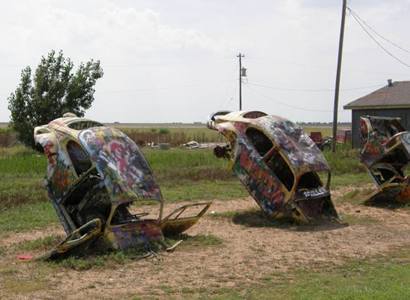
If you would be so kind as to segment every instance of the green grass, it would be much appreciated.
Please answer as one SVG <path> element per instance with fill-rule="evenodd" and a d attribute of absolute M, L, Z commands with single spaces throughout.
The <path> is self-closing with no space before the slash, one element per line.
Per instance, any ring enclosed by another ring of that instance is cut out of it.
<path fill-rule="evenodd" d="M 369 216 L 357 214 L 341 214 L 341 219 L 345 222 L 349 224 L 349 226 L 358 225 L 380 224 L 380 221 L 376 219 Z"/>
<path fill-rule="evenodd" d="M 370 188 L 371 189 L 367 188 L 363 189 L 356 189 L 346 193 L 339 199 L 339 202 L 346 202 L 354 204 L 360 204 L 364 203 L 364 202 L 374 190 Z"/>
<path fill-rule="evenodd" d="M 28 241 L 24 241 L 16 245 L 16 248 L 19 250 L 29 251 L 34 250 L 49 250 L 58 244 L 58 242 L 63 241 L 64 237 L 56 235 L 53 235 L 41 238 L 40 238 L 33 240 Z"/>
<path fill-rule="evenodd" d="M 399 251 L 388 256 L 365 260 L 361 259 L 348 262 L 344 265 L 338 267 L 327 265 L 315 270 L 311 268 L 290 270 L 286 273 L 273 273 L 256 284 L 251 285 L 247 284 L 239 285 L 233 288 L 211 289 L 199 289 L 187 291 L 183 296 L 196 299 L 275 299 L 308 300 L 312 299 L 323 300 L 331 299 L 336 300 L 358 299 L 363 300 L 410 299 L 410 287 L 408 283 L 410 279 L 410 255 L 407 250 Z"/>
<path fill-rule="evenodd" d="M 229 169 L 227 160 L 215 158 L 211 149 L 194 150 L 172 149 L 167 151 L 144 148 L 143 151 L 151 166 L 161 188 L 165 199 L 169 202 L 180 201 L 189 201 L 219 199 L 229 199 L 247 197 L 248 193 Z M 55 214 L 51 206 L 47 201 L 46 191 L 43 185 L 46 168 L 46 160 L 44 156 L 22 146 L 16 146 L 8 148 L 0 148 L 0 204 L 0 231 L 19 231 L 44 226 L 51 222 L 56 222 Z M 347 147 L 341 147 L 338 153 L 334 154 L 329 152 L 325 153 L 333 170 L 332 183 L 332 188 L 351 184 L 356 185 L 370 182 L 369 176 L 364 172 L 357 158 L 357 153 Z"/>
<path fill-rule="evenodd" d="M 220 246 L 224 243 L 223 239 L 211 234 L 200 234 L 193 236 L 189 236 L 185 234 L 180 235 L 182 236 L 172 239 L 175 240 L 182 239 L 183 241 L 178 247 L 177 249 L 188 249 L 197 248 L 199 249 L 205 247 L 216 246 Z"/>
<path fill-rule="evenodd" d="M 364 165 L 360 162 L 358 149 L 353 149 L 348 145 L 338 145 L 336 154 L 328 150 L 324 151 L 324 155 L 330 166 L 333 175 L 353 174 L 362 173 L 366 172 Z"/>
<path fill-rule="evenodd" d="M 31 230 L 38 228 L 42 228 L 48 226 L 57 222 L 57 217 L 55 212 L 53 208 L 49 202 L 38 202 L 40 203 L 28 204 L 22 205 L 17 207 L 11 208 L 5 211 L 0 212 L 0 235 L 4 232 L 15 232 Z"/>
<path fill-rule="evenodd" d="M 351 186 L 349 185 L 356 186 L 363 186 L 361 185 L 372 183 L 372 181 L 368 173 L 358 173 L 356 174 L 350 174 L 336 175 L 332 176 L 331 181 L 331 187 L 333 188 L 347 186 Z"/>
<path fill-rule="evenodd" d="M 221 181 L 223 180 L 209 181 L 206 180 L 193 182 L 185 180 L 178 183 L 165 183 L 161 185 L 164 197 L 167 202 L 183 201 L 188 200 L 211 200 L 215 199 L 224 200 L 248 197 L 248 193 L 238 180 L 232 179 L 233 180 Z"/>
<path fill-rule="evenodd" d="M 287 228 L 297 225 L 292 220 L 286 219 L 278 219 L 268 218 L 263 212 L 263 211 L 258 208 L 252 208 L 252 209 L 236 211 L 228 211 L 217 213 L 209 214 L 207 215 L 213 218 L 224 218 L 232 220 L 233 223 L 242 225 L 250 227 L 266 227 L 283 228 Z"/>
<path fill-rule="evenodd" d="M 162 190 L 166 201 L 166 203 L 191 200 L 189 201 L 220 199 L 229 199 L 241 197 L 246 197 L 248 194 L 240 184 L 236 181 L 231 182 L 219 181 L 198 181 L 196 182 L 181 182 L 179 185 L 175 183 L 162 186 Z M 52 204 L 45 200 L 33 203 L 34 198 L 30 198 L 30 194 L 23 194 L 29 197 L 26 203 L 20 202 L 20 205 L 14 206 L 7 209 L 0 210 L 0 232 L 21 231 L 44 227 L 57 222 L 57 217 Z M 37 189 L 42 193 L 44 192 L 41 188 Z M 4 199 L 0 198 L 3 202 Z"/>
<path fill-rule="evenodd" d="M 202 125 L 201 127 L 191 128 L 185 127 L 181 127 L 175 128 L 162 126 L 158 127 L 144 128 L 121 128 L 122 132 L 123 131 L 134 140 L 138 142 L 139 141 L 149 142 L 152 141 L 156 143 L 166 142 L 178 146 L 189 141 L 194 140 L 201 143 L 216 142 L 224 142 L 224 137 L 216 132 L 218 131 L 211 130 Z"/>
<path fill-rule="evenodd" d="M 38 176 L 44 176 L 47 165 L 45 156 L 32 150 L 22 146 L 14 146 L 16 147 L 2 148 L 0 146 L 0 174 L 3 176 L 27 177 Z"/>
<path fill-rule="evenodd" d="M 4 211 L 10 208 L 25 204 L 43 202 L 47 201 L 47 195 L 41 179 L 36 176 L 30 177 L 22 177 L 10 176 L 6 175 L 1 178 L 0 185 L 0 200 L 1 204 L 0 208 L 0 212 Z"/>
<path fill-rule="evenodd" d="M 100 255 L 92 255 L 81 257 L 70 256 L 70 257 L 60 260 L 49 262 L 44 262 L 44 264 L 82 271 L 97 268 L 114 268 L 131 262 L 140 259 L 144 258 L 149 254 L 145 249 L 133 248 L 131 249 L 123 250 L 98 254 Z M 169 246 L 180 240 L 184 241 L 176 247 L 175 251 L 191 250 L 196 248 L 201 249 L 204 247 L 211 247 L 220 246 L 223 244 L 223 240 L 211 234 L 191 236 L 184 234 L 180 236 L 164 239 Z M 37 240 L 32 242 L 32 244 L 27 243 L 25 247 L 40 247 L 50 241 L 48 240 Z M 158 245 L 153 245 L 153 250 L 156 251 L 162 247 Z"/>

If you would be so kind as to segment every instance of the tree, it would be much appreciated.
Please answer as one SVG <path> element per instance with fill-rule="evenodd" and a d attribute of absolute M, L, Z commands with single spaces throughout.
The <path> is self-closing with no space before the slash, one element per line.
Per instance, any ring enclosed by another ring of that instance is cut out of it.
<path fill-rule="evenodd" d="M 103 71 L 100 65 L 100 62 L 91 60 L 85 63 L 81 63 L 75 72 L 73 69 L 75 67 L 70 58 L 65 58 L 62 51 L 57 54 L 53 49 L 47 56 L 43 56 L 39 65 L 38 65 L 32 78 L 32 69 L 28 66 L 22 70 L 20 83 L 14 92 L 8 97 L 9 109 L 11 112 L 11 125 L 18 135 L 18 139 L 26 145 L 34 148 L 33 130 L 35 126 L 46 124 L 52 120 L 61 116 L 67 112 L 72 112 L 78 116 L 82 117 L 87 109 L 89 109 L 94 100 L 95 84 L 97 80 L 103 76 Z"/>

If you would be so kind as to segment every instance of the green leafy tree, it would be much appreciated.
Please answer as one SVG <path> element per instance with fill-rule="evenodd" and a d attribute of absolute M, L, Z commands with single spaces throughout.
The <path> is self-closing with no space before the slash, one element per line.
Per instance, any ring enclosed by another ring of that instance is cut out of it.
<path fill-rule="evenodd" d="M 35 126 L 46 124 L 52 120 L 61 116 L 67 112 L 72 112 L 79 116 L 84 116 L 85 111 L 90 108 L 94 100 L 95 84 L 97 80 L 103 76 L 103 71 L 100 65 L 100 62 L 91 60 L 85 63 L 81 63 L 75 71 L 74 66 L 70 58 L 65 58 L 62 51 L 56 53 L 53 49 L 47 56 L 43 56 L 32 77 L 32 69 L 28 66 L 22 70 L 20 83 L 14 92 L 8 97 L 9 109 L 11 112 L 11 125 L 18 135 L 18 139 L 26 145 L 34 148 L 33 130 Z"/>

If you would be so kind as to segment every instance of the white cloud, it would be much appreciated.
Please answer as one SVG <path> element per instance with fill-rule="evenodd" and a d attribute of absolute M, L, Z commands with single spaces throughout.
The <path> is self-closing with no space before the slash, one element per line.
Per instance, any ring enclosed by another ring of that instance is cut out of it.
<path fill-rule="evenodd" d="M 209 112 L 222 108 L 235 109 L 237 98 L 237 62 L 235 56 L 239 51 L 245 52 L 244 64 L 248 69 L 248 83 L 264 83 L 274 87 L 294 89 L 333 89 L 334 83 L 340 16 L 340 2 L 303 0 L 215 1 L 186 0 L 164 1 L 147 0 L 135 1 L 91 0 L 77 1 L 27 0 L 25 1 L 0 1 L 0 37 L 3 45 L 0 49 L 0 120 L 7 120 L 9 115 L 5 98 L 17 86 L 20 70 L 27 65 L 35 66 L 42 56 L 52 49 L 61 50 L 76 63 L 92 58 L 101 60 L 106 75 L 97 84 L 96 101 L 88 116 L 104 121 L 145 122 L 202 120 Z M 383 84 L 387 78 L 404 79 L 408 71 L 378 49 L 348 15 L 341 89 L 347 88 Z M 253 86 L 244 85 L 244 108 L 263 110 L 297 120 L 310 120 L 331 121 L 333 92 L 284 91 Z M 410 5 L 409 0 L 379 1 L 362 0 L 349 4 L 382 33 L 401 44 L 407 40 L 408 16 Z M 341 92 L 341 104 L 345 103 L 373 89 Z M 329 110 L 329 112 L 308 112 L 293 107 Z M 349 112 L 344 112 L 340 119 L 349 120 Z M 410 57 L 402 56 L 410 62 Z"/>

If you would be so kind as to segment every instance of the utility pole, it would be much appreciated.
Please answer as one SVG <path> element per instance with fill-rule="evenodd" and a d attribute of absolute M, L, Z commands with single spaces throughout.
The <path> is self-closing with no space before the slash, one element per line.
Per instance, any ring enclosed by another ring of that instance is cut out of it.
<path fill-rule="evenodd" d="M 339 42 L 337 69 L 335 88 L 334 106 L 333 117 L 333 135 L 332 152 L 336 152 L 336 137 L 337 133 L 338 111 L 339 93 L 341 73 L 342 57 L 343 47 L 344 33 L 345 25 L 346 5 L 346 0 L 343 0 L 342 14 L 341 18 L 341 22 Z"/>
<path fill-rule="evenodd" d="M 242 68 L 242 64 L 241 59 L 246 56 L 240 53 L 236 56 L 239 58 L 239 110 L 242 110 L 242 78 L 243 74 L 241 73 L 243 72 Z M 244 68 L 245 75 L 244 76 L 246 76 L 246 69 Z"/>

